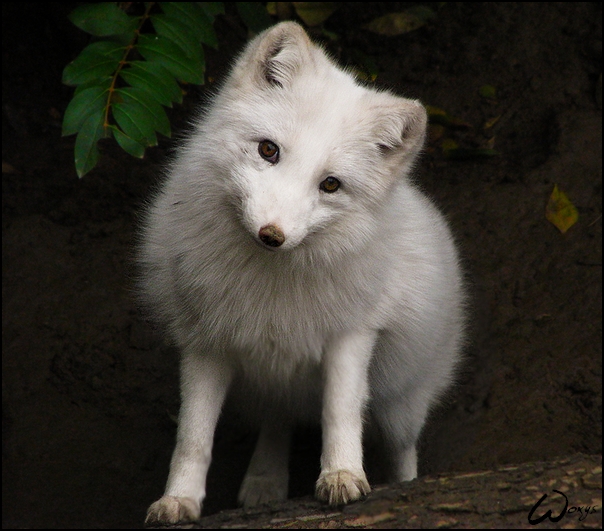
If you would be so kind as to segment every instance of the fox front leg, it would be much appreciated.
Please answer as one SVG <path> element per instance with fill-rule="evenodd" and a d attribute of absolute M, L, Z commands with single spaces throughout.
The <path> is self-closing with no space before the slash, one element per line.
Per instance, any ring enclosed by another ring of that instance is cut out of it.
<path fill-rule="evenodd" d="M 323 449 L 321 459 L 321 473 L 316 484 L 316 497 L 334 506 L 348 503 L 356 500 L 369 493 L 370 489 L 363 467 L 363 450 L 362 446 L 363 414 L 368 398 L 368 368 L 377 334 L 373 332 L 357 332 L 344 335 L 332 342 L 326 350 L 323 362 L 323 400 L 322 419 Z"/>
<path fill-rule="evenodd" d="M 215 428 L 231 379 L 230 368 L 209 356 L 201 355 L 197 352 L 189 352 L 185 349 L 181 365 L 181 393 L 182 397 L 176 446 L 172 457 L 169 476 L 164 496 L 150 506 L 147 512 L 145 525 L 170 525 L 197 521 L 200 517 L 202 505 L 206 492 L 206 477 L 210 463 Z"/>

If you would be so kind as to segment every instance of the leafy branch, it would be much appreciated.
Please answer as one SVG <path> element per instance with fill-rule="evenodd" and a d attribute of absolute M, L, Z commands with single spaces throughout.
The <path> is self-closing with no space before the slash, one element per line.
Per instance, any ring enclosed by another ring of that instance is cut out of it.
<path fill-rule="evenodd" d="M 205 67 L 203 44 L 217 48 L 217 39 L 213 27 L 214 17 L 223 11 L 222 3 L 147 2 L 141 14 L 131 15 L 114 3 L 82 5 L 70 13 L 70 19 L 76 26 L 98 39 L 90 44 L 63 71 L 63 83 L 77 88 L 65 112 L 62 132 L 64 136 L 77 134 L 75 145 L 75 163 L 78 176 L 82 177 L 95 166 L 99 158 L 97 143 L 100 139 L 112 137 L 128 154 L 142 158 L 147 147 L 157 145 L 157 132 L 169 137 L 171 133 L 169 120 L 164 109 L 182 101 L 182 90 L 179 83 L 203 84 Z M 126 8 L 137 8 L 137 4 L 125 3 Z"/>

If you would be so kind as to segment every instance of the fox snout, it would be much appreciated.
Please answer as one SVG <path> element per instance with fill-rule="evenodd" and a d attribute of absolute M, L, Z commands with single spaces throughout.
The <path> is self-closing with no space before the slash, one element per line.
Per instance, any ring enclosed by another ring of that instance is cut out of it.
<path fill-rule="evenodd" d="M 272 247 L 278 247 L 282 245 L 286 239 L 284 233 L 277 225 L 269 224 L 262 227 L 259 231 L 258 236 L 261 241 L 266 245 Z"/>

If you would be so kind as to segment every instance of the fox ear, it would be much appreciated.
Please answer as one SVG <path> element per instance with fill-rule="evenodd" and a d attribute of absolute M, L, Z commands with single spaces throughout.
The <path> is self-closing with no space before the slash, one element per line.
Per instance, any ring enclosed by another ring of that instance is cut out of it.
<path fill-rule="evenodd" d="M 383 151 L 394 151 L 402 149 L 407 153 L 418 151 L 423 145 L 427 124 L 427 114 L 425 109 L 419 101 L 396 97 L 392 97 L 394 101 L 381 107 L 378 113 L 379 118 L 378 143 Z"/>
<path fill-rule="evenodd" d="M 237 64 L 236 70 L 249 73 L 250 64 L 254 65 L 254 81 L 263 86 L 269 85 L 283 87 L 289 85 L 303 66 L 313 62 L 313 56 L 312 51 L 313 45 L 306 33 L 299 24 L 292 22 L 283 22 L 272 27 L 260 34 L 250 43 Z"/>
<path fill-rule="evenodd" d="M 379 97 L 385 97 L 385 101 L 380 102 L 374 109 L 376 120 L 374 132 L 378 145 L 385 159 L 391 159 L 398 164 L 408 160 L 410 164 L 423 146 L 427 127 L 427 114 L 425 109 L 419 101 L 402 98 L 386 94 L 380 94 Z"/>

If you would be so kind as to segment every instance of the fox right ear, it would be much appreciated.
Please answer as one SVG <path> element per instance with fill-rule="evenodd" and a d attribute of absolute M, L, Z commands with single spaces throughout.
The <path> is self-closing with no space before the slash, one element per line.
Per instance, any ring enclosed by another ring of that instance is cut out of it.
<path fill-rule="evenodd" d="M 240 69 L 245 68 L 249 74 L 250 62 L 255 66 L 255 82 L 261 85 L 267 85 L 282 87 L 289 85 L 303 66 L 313 62 L 312 49 L 313 45 L 303 28 L 299 24 L 292 22 L 283 22 L 272 27 L 259 34 L 248 46 L 238 63 Z"/>

